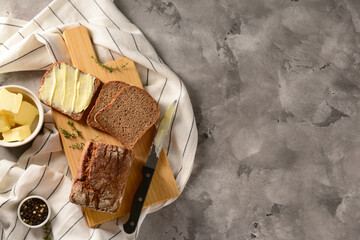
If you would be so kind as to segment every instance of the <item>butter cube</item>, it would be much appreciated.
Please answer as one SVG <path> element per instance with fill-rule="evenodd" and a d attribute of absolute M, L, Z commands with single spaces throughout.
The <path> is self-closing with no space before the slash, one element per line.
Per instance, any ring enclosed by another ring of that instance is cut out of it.
<path fill-rule="evenodd" d="M 10 130 L 11 126 L 11 125 L 6 115 L 5 115 L 1 113 L 0 114 L 0 132 L 2 132 Z"/>
<path fill-rule="evenodd" d="M 8 111 L 15 114 L 18 113 L 22 102 L 23 95 L 20 93 L 15 94 L 10 92 L 4 88 L 3 88 L 1 89 L 0 90 L 0 110 L 3 110 Z"/>
<path fill-rule="evenodd" d="M 15 115 L 9 112 L 3 114 L 7 117 L 7 118 L 12 128 L 13 127 L 15 126 L 14 116 Z"/>
<path fill-rule="evenodd" d="M 22 141 L 32 134 L 31 133 L 30 127 L 29 125 L 25 125 L 23 126 L 17 127 L 4 132 L 2 134 L 4 141 L 9 142 L 18 141 Z"/>
<path fill-rule="evenodd" d="M 14 127 L 16 123 L 15 124 L 14 118 L 14 114 L 10 112 L 6 111 L 1 111 L 0 109 L 0 114 L 5 116 L 6 117 L 8 122 L 9 122 L 10 126 L 10 127 Z"/>
<path fill-rule="evenodd" d="M 18 113 L 14 115 L 14 122 L 20 125 L 27 125 L 31 126 L 32 123 L 35 118 L 39 113 L 37 108 L 31 104 L 25 101 L 22 101 L 22 103 L 20 109 Z"/>

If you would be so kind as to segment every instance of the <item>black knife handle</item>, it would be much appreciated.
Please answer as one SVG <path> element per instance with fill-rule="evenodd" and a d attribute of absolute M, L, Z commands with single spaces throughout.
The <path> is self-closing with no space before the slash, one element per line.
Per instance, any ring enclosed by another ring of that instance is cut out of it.
<path fill-rule="evenodd" d="M 143 179 L 142 180 L 135 194 L 132 204 L 132 206 L 129 218 L 127 222 L 123 225 L 124 231 L 129 234 L 133 233 L 135 231 L 142 209 L 148 190 L 151 182 L 154 171 L 154 169 L 149 168 L 145 166 L 144 166 L 142 170 Z"/>

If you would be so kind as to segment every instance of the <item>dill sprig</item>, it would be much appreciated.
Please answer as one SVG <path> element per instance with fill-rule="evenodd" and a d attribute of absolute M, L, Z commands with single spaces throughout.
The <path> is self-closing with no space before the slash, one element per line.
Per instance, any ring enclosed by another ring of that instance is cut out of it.
<path fill-rule="evenodd" d="M 65 138 L 70 138 L 70 137 L 74 138 L 77 136 L 73 133 L 70 133 L 70 132 L 62 128 L 60 128 L 60 129 L 63 134 Z"/>
<path fill-rule="evenodd" d="M 49 222 L 47 222 L 43 227 L 43 239 L 46 240 L 51 240 L 51 238 L 49 236 L 51 232 L 52 231 L 51 226 Z"/>
<path fill-rule="evenodd" d="M 82 135 L 81 131 L 77 130 L 76 127 L 75 127 L 73 122 L 69 121 L 67 123 L 72 129 L 72 130 L 76 132 L 79 137 L 82 137 Z"/>
<path fill-rule="evenodd" d="M 96 142 L 98 137 L 100 136 L 96 136 L 95 138 L 91 138 L 91 141 Z"/>
<path fill-rule="evenodd" d="M 72 144 L 68 147 L 74 149 L 79 149 L 79 150 L 83 149 L 84 145 L 86 144 L 82 142 L 80 143 L 78 143 Z"/>
<path fill-rule="evenodd" d="M 115 70 L 119 70 L 124 68 L 128 65 L 128 61 L 126 64 L 121 64 L 120 68 L 117 65 L 116 67 L 108 66 L 101 62 L 93 56 L 90 57 L 95 61 L 96 64 L 104 69 L 108 70 L 110 73 Z"/>

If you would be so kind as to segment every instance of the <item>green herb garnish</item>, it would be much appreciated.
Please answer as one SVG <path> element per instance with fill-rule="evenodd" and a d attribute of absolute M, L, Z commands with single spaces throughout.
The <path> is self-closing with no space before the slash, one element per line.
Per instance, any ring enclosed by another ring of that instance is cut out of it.
<path fill-rule="evenodd" d="M 52 231 L 51 226 L 49 222 L 47 222 L 43 227 L 43 232 L 44 234 L 43 239 L 46 240 L 51 240 L 51 238 L 49 236 L 51 232 Z"/>
<path fill-rule="evenodd" d="M 95 61 L 95 62 L 97 65 L 109 71 L 110 73 L 115 70 L 120 70 L 120 69 L 117 65 L 116 67 L 108 66 L 103 63 L 102 63 L 97 59 L 93 56 L 90 57 Z M 125 64 L 121 64 L 121 69 L 125 68 L 128 64 L 128 62 Z"/>
<path fill-rule="evenodd" d="M 72 129 L 72 130 L 76 132 L 79 137 L 82 137 L 82 135 L 81 131 L 77 130 L 73 123 L 73 122 L 68 121 L 67 123 Z"/>
<path fill-rule="evenodd" d="M 75 134 L 71 133 L 66 130 L 62 128 L 59 129 L 62 131 L 62 132 L 65 138 L 70 138 L 70 137 L 74 138 L 77 136 Z"/>
<path fill-rule="evenodd" d="M 96 136 L 95 138 L 91 138 L 91 141 L 96 142 L 98 137 L 100 136 Z"/>
<path fill-rule="evenodd" d="M 124 63 L 126 64 L 121 64 L 121 69 L 125 68 L 128 64 L 128 62 Z"/>
<path fill-rule="evenodd" d="M 80 143 L 78 143 L 72 144 L 68 147 L 74 149 L 79 149 L 79 150 L 83 149 L 84 145 L 86 144 L 82 142 Z"/>

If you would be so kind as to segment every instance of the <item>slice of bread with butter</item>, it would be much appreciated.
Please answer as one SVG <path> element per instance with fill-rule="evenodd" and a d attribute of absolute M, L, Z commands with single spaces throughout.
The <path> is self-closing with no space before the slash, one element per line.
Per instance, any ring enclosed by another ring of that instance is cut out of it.
<path fill-rule="evenodd" d="M 100 80 L 93 76 L 82 72 L 78 69 L 71 66 L 65 63 L 57 62 L 52 65 L 46 72 L 43 77 L 38 95 L 40 100 L 46 105 L 66 115 L 75 120 L 80 120 L 82 117 L 85 111 L 90 105 L 91 101 L 101 84 Z"/>

